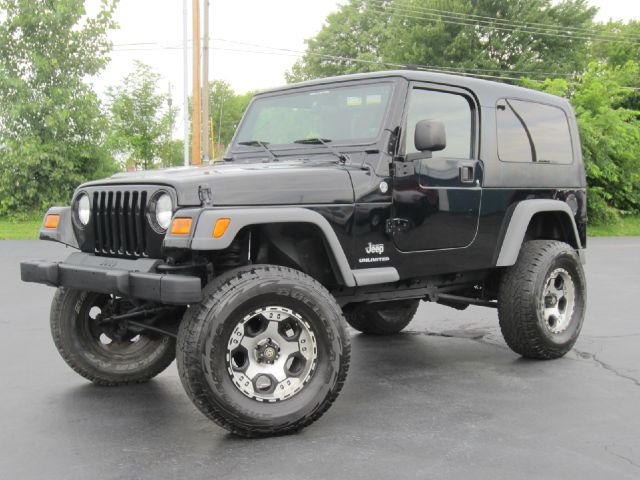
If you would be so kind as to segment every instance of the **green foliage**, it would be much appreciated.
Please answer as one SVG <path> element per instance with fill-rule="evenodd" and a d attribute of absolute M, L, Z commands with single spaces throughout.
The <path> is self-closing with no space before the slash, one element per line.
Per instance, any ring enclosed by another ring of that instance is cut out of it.
<path fill-rule="evenodd" d="M 184 165 L 184 141 L 179 139 L 163 142 L 159 155 L 162 168 L 166 168 L 182 166 Z"/>
<path fill-rule="evenodd" d="M 629 60 L 624 66 L 610 67 L 592 62 L 575 82 L 569 83 L 564 80 L 548 80 L 542 85 L 530 81 L 527 86 L 541 89 L 550 93 L 567 97 L 573 105 L 576 115 L 581 137 L 583 154 L 588 182 L 588 204 L 590 220 L 595 223 L 603 223 L 616 220 L 622 212 L 636 214 L 640 212 L 640 136 L 640 111 L 628 108 L 628 98 L 636 95 L 635 91 L 625 87 L 640 75 L 640 68 L 638 63 Z"/>
<path fill-rule="evenodd" d="M 209 108 L 214 127 L 214 141 L 223 145 L 229 144 L 242 117 L 253 95 L 252 91 L 243 95 L 236 94 L 229 84 L 223 81 L 214 81 L 210 83 Z M 224 152 L 215 152 L 216 157 L 220 157 Z"/>
<path fill-rule="evenodd" d="M 0 214 L 12 214 L 25 210 L 35 211 L 57 202 L 67 202 L 75 187 L 81 182 L 111 173 L 116 167 L 103 146 L 104 117 L 101 113 L 99 100 L 85 79 L 100 72 L 108 61 L 107 53 L 111 47 L 105 32 L 115 26 L 112 20 L 115 1 L 104 0 L 96 17 L 87 17 L 83 0 L 0 0 L 0 133 Z"/>
<path fill-rule="evenodd" d="M 329 15 L 324 26 L 315 38 L 307 40 L 307 52 L 302 59 L 298 61 L 286 75 L 287 81 L 291 82 L 358 72 L 373 71 L 385 68 L 379 63 L 383 57 L 382 49 L 392 41 L 387 27 L 391 21 L 389 14 L 383 14 L 379 11 L 391 2 L 374 0 L 351 0 L 346 4 L 340 6 L 338 11 Z M 350 59 L 361 60 L 356 62 Z"/>
<path fill-rule="evenodd" d="M 622 216 L 621 218 L 605 223 L 590 225 L 588 232 L 589 236 L 640 236 L 640 216 Z"/>
<path fill-rule="evenodd" d="M 616 42 L 606 41 L 603 39 L 596 39 L 590 50 L 590 57 L 591 61 L 606 65 L 612 68 L 618 67 L 622 67 L 630 61 L 635 62 L 640 62 L 640 21 L 631 21 L 627 24 L 620 22 L 612 22 L 602 25 L 597 25 L 599 31 L 604 35 L 611 36 L 615 36 Z M 628 91 L 622 100 L 624 106 L 630 109 L 640 110 L 640 76 L 629 76 L 623 80 L 626 86 L 633 87 L 637 90 Z"/>
<path fill-rule="evenodd" d="M 602 37 L 596 38 L 590 49 L 589 56 L 591 60 L 608 64 L 613 67 L 625 65 L 629 61 L 638 61 L 640 54 L 640 21 L 633 20 L 628 23 L 618 22 L 611 21 L 605 24 L 597 24 L 596 27 Z M 607 41 L 607 38 L 616 38 L 615 42 Z"/>
<path fill-rule="evenodd" d="M 120 85 L 107 91 L 109 102 L 109 128 L 108 145 L 118 160 L 128 167 L 147 169 L 170 162 L 170 158 L 165 159 L 161 157 L 163 153 L 170 156 L 172 151 L 169 146 L 172 142 L 171 137 L 176 111 L 168 105 L 169 96 L 159 91 L 160 76 L 152 71 L 151 67 L 136 60 L 134 71 L 126 76 Z"/>
<path fill-rule="evenodd" d="M 351 0 L 338 11 L 328 16 L 325 25 L 315 38 L 307 40 L 308 47 L 305 56 L 297 62 L 286 77 L 290 82 L 333 75 L 401 67 L 405 65 L 427 66 L 433 69 L 443 68 L 456 70 L 495 69 L 506 73 L 510 71 L 551 72 L 571 72 L 580 68 L 587 56 L 587 43 L 584 37 L 565 35 L 539 35 L 503 24 L 504 19 L 531 25 L 561 25 L 567 29 L 590 27 L 597 9 L 588 6 L 584 0 L 553 2 L 549 0 L 486 0 L 482 1 L 454 0 Z M 479 15 L 493 20 L 478 19 Z"/>
<path fill-rule="evenodd" d="M 581 78 L 572 97 L 572 101 L 578 118 L 590 191 L 591 214 L 594 221 L 605 221 L 615 214 L 614 211 L 636 213 L 640 212 L 640 142 L 640 111 L 628 109 L 624 105 L 625 101 L 632 92 L 620 86 L 628 84 L 628 78 L 637 78 L 640 73 L 637 63 L 630 61 L 622 67 L 610 69 L 592 64 Z"/>

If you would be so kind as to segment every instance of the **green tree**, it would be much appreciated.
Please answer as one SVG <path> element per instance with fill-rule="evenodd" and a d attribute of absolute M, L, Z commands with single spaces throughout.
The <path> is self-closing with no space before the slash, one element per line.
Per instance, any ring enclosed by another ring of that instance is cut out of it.
<path fill-rule="evenodd" d="M 242 117 L 250 101 L 253 96 L 252 92 L 244 94 L 237 94 L 226 81 L 212 81 L 209 86 L 210 91 L 209 102 L 209 108 L 214 127 L 214 141 L 223 145 L 229 144 Z M 224 152 L 216 152 L 216 157 L 218 157 Z"/>
<path fill-rule="evenodd" d="M 171 135 L 176 114 L 176 110 L 169 106 L 168 95 L 159 91 L 160 76 L 144 63 L 136 61 L 134 71 L 126 76 L 120 85 L 107 90 L 110 123 L 109 130 L 109 147 L 119 161 L 128 167 L 147 169 L 162 165 L 161 152 L 166 151 L 165 145 L 171 142 Z"/>
<path fill-rule="evenodd" d="M 340 6 L 338 11 L 330 14 L 327 18 L 324 26 L 315 38 L 307 39 L 307 52 L 292 68 L 286 75 L 287 81 L 292 82 L 351 73 L 379 70 L 392 67 L 380 63 L 392 60 L 385 57 L 383 51 L 391 40 L 389 28 L 392 20 L 392 15 L 388 7 L 393 2 L 373 0 L 350 0 L 345 4 Z"/>
<path fill-rule="evenodd" d="M 116 168 L 104 146 L 104 122 L 99 100 L 86 81 L 87 77 L 94 76 L 106 66 L 111 45 L 107 38 L 107 30 L 115 27 L 112 17 L 116 0 L 103 0 L 96 16 L 87 17 L 83 0 L 0 0 L 0 214 L 15 214 L 22 211 L 40 210 L 55 202 L 67 202 L 77 183 L 109 174 Z"/>
<path fill-rule="evenodd" d="M 184 141 L 181 139 L 176 139 L 163 143 L 159 154 L 161 165 L 164 168 L 184 166 Z"/>
<path fill-rule="evenodd" d="M 427 66 L 433 69 L 446 69 L 500 75 L 494 71 L 572 73 L 581 68 L 587 55 L 588 36 L 566 34 L 574 29 L 590 28 L 597 9 L 588 7 L 585 0 L 565 0 L 556 3 L 549 0 L 450 0 L 445 3 L 440 0 L 351 0 L 336 13 L 329 15 L 325 25 L 315 38 L 307 40 L 307 52 L 294 66 L 288 74 L 288 81 L 294 81 L 353 72 L 412 66 Z"/>
<path fill-rule="evenodd" d="M 580 132 L 588 184 L 588 204 L 590 221 L 597 223 L 606 223 L 625 213 L 640 214 L 640 135 L 640 111 L 627 107 L 629 97 L 635 95 L 636 91 L 626 88 L 628 82 L 640 76 L 640 67 L 638 63 L 629 60 L 624 66 L 612 67 L 596 63 L 589 64 L 584 73 L 574 82 L 568 82 L 563 79 L 547 80 L 543 85 L 531 81 L 527 86 L 541 89 L 550 93 L 567 97 L 574 107 Z"/>
<path fill-rule="evenodd" d="M 619 67 L 624 65 L 629 61 L 638 61 L 640 58 L 640 21 L 632 20 L 627 23 L 616 21 L 609 21 L 608 23 L 595 25 L 601 36 L 596 38 L 590 49 L 589 55 L 591 60 L 605 63 L 612 67 Z M 610 39 L 615 39 L 615 41 L 610 41 Z"/>
<path fill-rule="evenodd" d="M 629 61 L 640 62 L 640 21 L 632 21 L 627 23 L 619 22 L 610 22 L 598 25 L 598 29 L 603 36 L 596 39 L 590 49 L 590 61 L 606 65 L 611 68 L 624 67 Z M 625 78 L 625 85 L 635 89 L 627 92 L 622 101 L 627 108 L 640 111 L 640 76 Z M 617 41 L 606 41 L 613 37 Z"/>

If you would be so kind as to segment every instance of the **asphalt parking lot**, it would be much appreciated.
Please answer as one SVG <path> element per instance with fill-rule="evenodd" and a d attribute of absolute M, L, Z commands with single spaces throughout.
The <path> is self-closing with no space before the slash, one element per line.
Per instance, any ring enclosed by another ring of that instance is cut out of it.
<path fill-rule="evenodd" d="M 232 436 L 203 417 L 184 395 L 174 366 L 146 385 L 113 389 L 93 386 L 70 370 L 59 357 L 50 338 L 48 319 L 52 288 L 19 282 L 19 260 L 28 258 L 63 259 L 65 248 L 48 242 L 0 241 L 0 380 L 0 479 L 240 478 L 281 479 L 384 478 L 617 478 L 640 479 L 640 237 L 589 240 L 587 275 L 589 293 L 587 319 L 575 350 L 561 360 L 545 362 L 523 360 L 510 351 L 501 339 L 495 310 L 472 307 L 462 312 L 424 303 L 406 333 L 390 338 L 372 338 L 354 334 L 352 363 L 347 384 L 338 400 L 322 419 L 297 435 L 272 439 L 246 440 Z"/>

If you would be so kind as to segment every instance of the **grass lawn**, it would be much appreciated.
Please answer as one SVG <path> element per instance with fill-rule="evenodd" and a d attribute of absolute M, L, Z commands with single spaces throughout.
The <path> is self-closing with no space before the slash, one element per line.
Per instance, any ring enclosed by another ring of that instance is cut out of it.
<path fill-rule="evenodd" d="M 42 220 L 41 218 L 37 218 L 26 220 L 17 220 L 2 218 L 0 216 L 0 240 L 30 240 L 37 239 Z M 588 232 L 589 236 L 640 236 L 640 215 L 633 217 L 624 217 L 618 222 L 606 225 L 592 225 L 588 227 Z"/>
<path fill-rule="evenodd" d="M 41 217 L 27 220 L 18 220 L 2 218 L 0 216 L 0 240 L 34 240 L 38 238 L 38 234 L 42 221 Z"/>
<path fill-rule="evenodd" d="M 593 225 L 588 226 L 587 231 L 589 236 L 640 236 L 640 216 L 632 216 L 628 217 L 623 217 L 620 221 L 605 225 Z"/>

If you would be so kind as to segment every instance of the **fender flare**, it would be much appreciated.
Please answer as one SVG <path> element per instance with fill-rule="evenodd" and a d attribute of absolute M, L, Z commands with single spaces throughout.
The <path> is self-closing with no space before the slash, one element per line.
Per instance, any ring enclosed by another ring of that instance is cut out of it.
<path fill-rule="evenodd" d="M 584 263 L 584 255 L 573 213 L 567 203 L 559 200 L 541 199 L 530 199 L 517 203 L 512 213 L 498 256 L 496 263 L 498 267 L 514 265 L 517 260 L 519 252 L 532 217 L 536 214 L 542 212 L 558 212 L 567 216 L 572 227 L 570 234 L 574 236 L 574 241 L 581 259 Z"/>
<path fill-rule="evenodd" d="M 273 223 L 307 223 L 312 224 L 319 228 L 334 259 L 344 285 L 350 287 L 399 281 L 399 275 L 396 269 L 391 267 L 360 269 L 352 270 L 346 255 L 336 234 L 326 218 L 319 213 L 310 209 L 295 207 L 259 207 L 261 208 L 208 209 L 200 211 L 197 217 L 196 225 L 189 243 L 175 235 L 168 234 L 163 242 L 165 247 L 189 248 L 193 250 L 206 251 L 226 249 L 230 245 L 240 230 L 246 226 Z M 232 219 L 226 231 L 220 238 L 213 238 L 212 234 L 215 223 L 219 218 L 227 218 Z M 179 217 L 184 212 L 179 212 Z"/>

